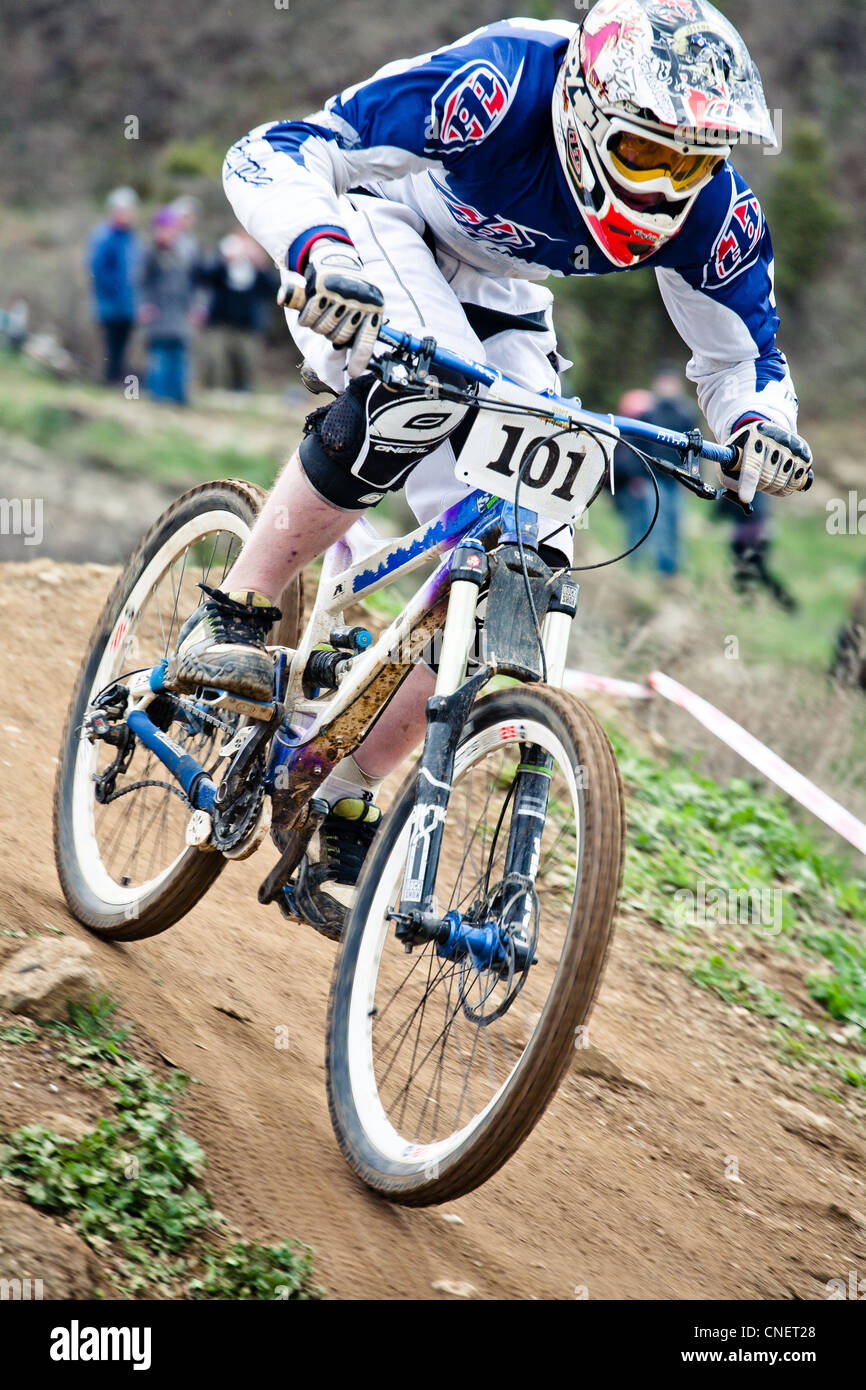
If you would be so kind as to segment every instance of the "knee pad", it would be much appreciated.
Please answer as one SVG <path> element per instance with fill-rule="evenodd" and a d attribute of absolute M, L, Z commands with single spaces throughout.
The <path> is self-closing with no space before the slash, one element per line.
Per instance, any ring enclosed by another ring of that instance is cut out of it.
<path fill-rule="evenodd" d="M 299 455 L 305 474 L 316 492 L 332 505 L 347 511 L 377 504 L 385 493 L 402 487 L 411 469 L 452 434 L 463 421 L 469 407 L 461 403 L 432 399 L 384 387 L 371 373 L 354 380 L 334 402 L 312 413 L 307 420 Z"/>

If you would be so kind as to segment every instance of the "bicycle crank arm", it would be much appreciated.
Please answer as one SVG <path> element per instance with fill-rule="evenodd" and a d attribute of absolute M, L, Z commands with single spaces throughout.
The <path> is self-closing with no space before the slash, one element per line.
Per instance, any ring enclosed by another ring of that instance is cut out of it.
<path fill-rule="evenodd" d="M 311 839 L 323 822 L 329 810 L 328 803 L 314 796 L 302 810 L 298 820 L 286 834 L 285 848 L 276 864 L 259 887 L 257 896 L 260 903 L 267 904 L 278 898 L 300 863 Z"/>
<path fill-rule="evenodd" d="M 285 712 L 283 705 L 275 702 L 270 718 L 254 726 L 254 730 L 242 745 L 233 758 L 216 791 L 216 804 L 222 809 L 228 808 L 243 791 L 249 772 L 261 751 L 283 719 Z"/>

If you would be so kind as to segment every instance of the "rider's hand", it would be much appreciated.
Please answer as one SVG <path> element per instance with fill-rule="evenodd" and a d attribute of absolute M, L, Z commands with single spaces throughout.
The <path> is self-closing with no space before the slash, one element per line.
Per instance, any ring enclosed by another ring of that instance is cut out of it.
<path fill-rule="evenodd" d="M 305 272 L 305 301 L 299 315 L 298 325 L 310 328 L 328 338 L 336 348 L 348 349 L 347 369 L 351 378 L 361 375 L 369 363 L 382 319 L 384 300 L 380 289 L 368 279 L 363 265 L 351 245 L 321 237 L 310 251 Z"/>
<path fill-rule="evenodd" d="M 811 452 L 805 440 L 768 421 L 752 420 L 743 424 L 725 443 L 740 450 L 739 462 L 727 471 L 720 466 L 719 475 L 723 486 L 737 494 L 742 502 L 751 502 L 757 490 L 777 495 L 808 489 L 812 485 Z"/>

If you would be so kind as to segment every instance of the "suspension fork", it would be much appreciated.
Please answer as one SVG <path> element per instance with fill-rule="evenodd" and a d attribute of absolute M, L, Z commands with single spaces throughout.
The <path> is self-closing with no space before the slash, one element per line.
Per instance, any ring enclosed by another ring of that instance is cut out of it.
<path fill-rule="evenodd" d="M 396 935 L 410 950 L 414 942 L 436 927 L 434 892 L 457 746 L 473 700 L 492 673 L 486 664 L 468 681 L 465 677 L 469 649 L 474 633 L 479 590 L 488 577 L 488 562 L 480 541 L 468 539 L 455 549 L 450 568 L 451 586 L 434 696 L 427 703 L 427 729 L 410 829 L 410 840 L 398 911 Z M 546 817 L 552 758 L 534 745 L 529 745 L 518 773 L 505 870 L 523 882 L 533 882 L 540 854 L 541 832 Z M 541 626 L 550 684 L 560 686 L 565 670 L 569 632 L 577 607 L 578 585 L 558 582 Z M 526 911 L 532 911 L 528 894 L 526 898 Z"/>
<path fill-rule="evenodd" d="M 505 859 L 505 878 L 516 887 L 516 898 L 525 897 L 524 918 L 531 912 L 530 897 L 520 893 L 519 884 L 534 884 L 541 852 L 541 842 L 548 813 L 548 801 L 550 793 L 550 779 L 553 775 L 553 757 L 536 744 L 522 744 L 521 756 L 514 779 L 514 802 Z M 510 897 L 506 889 L 505 897 Z"/>
<path fill-rule="evenodd" d="M 554 758 L 537 745 L 524 745 L 515 778 L 514 798 L 505 863 L 506 880 L 534 883 L 539 861 L 543 829 L 546 819 Z M 570 630 L 577 608 L 580 586 L 568 580 L 560 580 L 556 585 L 546 614 L 542 623 L 542 639 L 548 668 L 548 684 L 561 688 L 565 671 Z M 524 917 L 526 921 L 532 909 L 529 895 L 525 895 Z"/>
<path fill-rule="evenodd" d="M 410 840 L 397 920 L 397 935 L 410 950 L 420 925 L 434 914 L 434 891 L 455 757 L 460 736 L 475 696 L 490 677 L 490 667 L 484 666 L 467 681 L 465 677 L 470 646 L 475 633 L 475 620 L 479 592 L 488 575 L 488 561 L 480 540 L 468 539 L 455 548 L 450 567 L 450 593 L 439 658 L 436 691 L 427 704 L 427 726 L 410 832 Z"/>

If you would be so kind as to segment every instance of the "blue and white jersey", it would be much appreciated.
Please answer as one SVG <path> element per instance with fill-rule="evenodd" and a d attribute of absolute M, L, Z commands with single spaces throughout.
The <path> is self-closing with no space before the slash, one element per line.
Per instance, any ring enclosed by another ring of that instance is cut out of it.
<path fill-rule="evenodd" d="M 261 125 L 229 150 L 224 169 L 225 190 L 240 220 L 281 266 L 297 271 L 317 236 L 349 237 L 341 223 L 339 197 L 356 189 L 407 205 L 422 217 L 439 251 L 489 276 L 539 280 L 555 275 L 619 273 L 595 243 L 571 194 L 555 147 L 551 106 L 556 77 L 576 25 L 514 18 L 490 25 L 436 52 L 387 65 L 367 81 L 347 89 L 307 119 Z M 666 310 L 693 354 L 688 370 L 713 431 L 722 439 L 744 417 L 757 414 L 794 429 L 797 402 L 784 357 L 775 345 L 778 323 L 773 292 L 772 243 L 759 203 L 737 172 L 729 165 L 703 189 L 680 232 L 642 264 L 655 267 Z"/>

